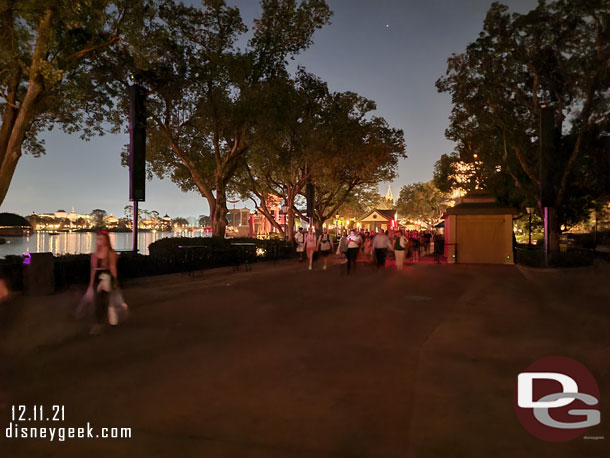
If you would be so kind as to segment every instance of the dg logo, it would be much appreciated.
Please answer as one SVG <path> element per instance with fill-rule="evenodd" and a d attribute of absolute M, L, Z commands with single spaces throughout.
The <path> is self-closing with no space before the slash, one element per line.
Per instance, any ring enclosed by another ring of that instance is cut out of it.
<path fill-rule="evenodd" d="M 546 441 L 559 442 L 571 440 L 582 435 L 587 429 L 600 423 L 599 390 L 594 377 L 588 369 L 573 359 L 555 356 L 537 360 L 518 376 L 514 399 L 516 413 L 523 427 L 536 437 Z"/>

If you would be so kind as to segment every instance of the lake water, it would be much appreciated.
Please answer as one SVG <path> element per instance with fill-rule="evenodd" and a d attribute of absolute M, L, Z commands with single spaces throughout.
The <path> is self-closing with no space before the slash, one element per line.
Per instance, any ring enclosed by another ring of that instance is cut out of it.
<path fill-rule="evenodd" d="M 35 253 L 50 252 L 55 255 L 74 254 L 88 254 L 93 251 L 96 239 L 96 234 L 92 232 L 65 232 L 55 235 L 51 235 L 45 232 L 35 232 L 28 236 L 18 237 L 4 237 L 8 243 L 0 246 L 0 258 L 9 255 L 21 255 L 26 252 Z M 202 231 L 184 231 L 182 232 L 139 232 L 138 237 L 138 248 L 140 253 L 148 255 L 148 248 L 150 244 L 162 238 L 173 237 L 203 237 L 207 234 Z M 109 236 L 114 250 L 123 251 L 132 250 L 132 233 L 117 233 L 111 232 Z"/>

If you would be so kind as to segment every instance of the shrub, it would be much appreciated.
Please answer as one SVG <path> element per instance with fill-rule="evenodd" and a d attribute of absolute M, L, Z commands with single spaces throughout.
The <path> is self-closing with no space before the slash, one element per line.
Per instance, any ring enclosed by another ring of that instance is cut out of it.
<path fill-rule="evenodd" d="M 569 250 L 565 252 L 553 252 L 549 253 L 549 267 L 579 267 L 592 265 L 595 258 L 595 253 L 584 250 Z M 520 247 L 516 249 L 515 263 L 535 267 L 545 267 L 544 256 L 544 250 L 539 248 L 527 248 Z"/>
<path fill-rule="evenodd" d="M 293 253 L 292 243 L 281 240 L 262 240 L 250 238 L 236 238 L 226 239 L 213 237 L 209 238 L 189 238 L 179 237 L 177 238 L 164 238 L 150 245 L 149 250 L 151 257 L 164 258 L 170 263 L 177 264 L 196 264 L 205 267 L 214 267 L 231 265 L 237 262 L 276 259 L 291 257 Z"/>

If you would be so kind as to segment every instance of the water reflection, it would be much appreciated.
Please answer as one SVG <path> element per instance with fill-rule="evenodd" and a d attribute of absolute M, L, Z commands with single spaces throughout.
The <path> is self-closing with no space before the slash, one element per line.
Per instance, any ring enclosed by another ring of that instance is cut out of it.
<path fill-rule="evenodd" d="M 17 237 L 5 237 L 7 243 L 0 246 L 0 256 L 15 255 L 20 255 L 26 252 L 36 253 L 43 252 L 50 252 L 56 255 L 92 253 L 96 241 L 95 233 L 87 232 L 81 232 L 61 233 L 52 235 L 45 232 L 36 232 L 29 236 Z M 204 237 L 210 234 L 203 231 L 181 231 L 177 232 L 139 232 L 138 237 L 138 248 L 140 253 L 147 254 L 149 245 L 157 240 L 168 237 Z M 113 246 L 117 251 L 127 251 L 132 249 L 132 233 L 116 233 L 112 232 L 109 237 Z"/>

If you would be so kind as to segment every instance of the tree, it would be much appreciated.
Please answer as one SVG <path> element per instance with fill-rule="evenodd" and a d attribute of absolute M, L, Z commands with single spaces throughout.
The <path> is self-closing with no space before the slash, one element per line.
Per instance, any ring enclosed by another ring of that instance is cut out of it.
<path fill-rule="evenodd" d="M 352 192 L 360 187 L 364 188 L 395 179 L 398 160 L 406 157 L 404 138 L 402 130 L 391 128 L 384 118 L 370 115 L 376 108 L 375 102 L 351 92 L 332 94 L 325 111 L 327 120 L 322 129 L 325 143 L 322 148 L 323 158 L 312 165 L 312 180 L 315 186 L 314 220 L 317 227 L 321 228 L 325 221 L 333 217 Z"/>
<path fill-rule="evenodd" d="M 74 223 L 78 228 L 83 228 L 87 226 L 88 226 L 87 220 L 84 218 L 80 217 L 76 219 Z"/>
<path fill-rule="evenodd" d="M 413 221 L 420 220 L 429 226 L 432 226 L 437 223 L 443 210 L 446 206 L 443 201 L 448 197 L 443 193 L 431 182 L 417 183 L 403 186 L 400 191 L 396 206 L 399 216 Z"/>
<path fill-rule="evenodd" d="M 92 225 L 94 229 L 103 229 L 105 226 L 104 221 L 105 217 L 106 219 L 107 213 L 105 210 L 99 209 L 93 209 L 90 215 L 92 221 Z"/>
<path fill-rule="evenodd" d="M 240 160 L 247 154 L 249 137 L 261 100 L 261 91 L 277 76 L 286 73 L 286 59 L 311 45 L 311 38 L 315 30 L 329 21 L 330 13 L 324 0 L 294 1 L 262 0 L 262 15 L 255 22 L 253 35 L 244 51 L 237 50 L 233 43 L 247 31 L 237 9 L 229 7 L 221 0 L 204 0 L 202 8 L 189 7 L 168 1 L 161 2 L 156 16 L 145 23 L 140 35 L 129 48 L 119 47 L 106 55 L 113 81 L 126 81 L 129 74 L 135 74 L 139 83 L 145 86 L 148 92 L 148 111 L 149 115 L 147 153 L 152 173 L 175 182 L 185 191 L 196 190 L 208 201 L 214 236 L 224 236 L 227 221 L 226 195 Z M 118 66 L 114 60 L 117 52 L 120 56 Z M 123 98 L 122 108 L 128 106 Z"/>
<path fill-rule="evenodd" d="M 376 185 L 368 185 L 359 187 L 353 190 L 347 197 L 336 213 L 349 218 L 358 218 L 370 211 L 376 208 L 380 208 L 386 199 L 378 192 L 378 186 Z"/>
<path fill-rule="evenodd" d="M 294 78 L 275 78 L 272 85 L 267 87 L 265 109 L 261 110 L 254 134 L 250 143 L 250 152 L 247 161 L 242 161 L 241 173 L 236 183 L 236 189 L 242 197 L 251 199 L 255 204 L 258 211 L 283 235 L 283 228 L 271 214 L 268 208 L 271 200 L 282 198 L 287 209 L 287 237 L 291 240 L 293 235 L 299 195 L 310 178 L 313 164 L 326 160 L 321 149 L 322 145 L 329 140 L 322 131 L 321 126 L 324 121 L 322 114 L 323 106 L 329 95 L 327 85 L 320 79 L 300 68 Z"/>
<path fill-rule="evenodd" d="M 443 154 L 439 160 L 435 163 L 432 183 L 443 193 L 451 193 L 454 191 L 460 191 L 466 193 L 479 188 L 483 185 L 478 178 L 477 170 L 474 163 L 475 159 L 469 163 L 461 161 L 459 155 L 455 154 Z"/>
<path fill-rule="evenodd" d="M 199 218 L 199 226 L 202 227 L 206 227 L 211 226 L 212 221 L 210 217 L 206 215 L 201 215 Z"/>
<path fill-rule="evenodd" d="M 182 217 L 177 217 L 172 219 L 172 226 L 186 227 L 189 226 L 189 223 L 187 219 Z"/>
<path fill-rule="evenodd" d="M 88 138 L 96 132 L 102 133 L 100 113 L 105 105 L 112 105 L 108 95 L 100 89 L 90 75 L 96 55 L 106 48 L 122 40 L 123 28 L 141 13 L 142 2 L 98 0 L 90 1 L 49 0 L 44 2 L 7 0 L 0 0 L 0 204 L 4 201 L 21 154 L 27 153 L 37 156 L 44 154 L 44 142 L 38 138 L 39 133 L 58 125 L 68 133 L 80 132 L 83 138 Z"/>
<path fill-rule="evenodd" d="M 608 180 L 599 171 L 608 169 L 608 155 L 600 152 L 608 147 L 610 84 L 610 22 L 608 16 L 609 0 L 596 0 L 577 2 L 558 0 L 553 2 L 540 1 L 537 8 L 526 14 L 509 14 L 506 6 L 494 2 L 486 17 L 482 33 L 463 53 L 449 58 L 447 75 L 437 81 L 438 91 L 451 93 L 454 106 L 446 136 L 457 143 L 456 154 L 460 161 L 476 166 L 475 175 L 481 185 L 495 190 L 504 200 L 515 199 L 522 207 L 536 203 L 542 212 L 541 189 L 547 189 L 550 195 L 549 212 L 550 248 L 557 249 L 560 226 L 583 217 L 591 207 L 596 196 L 607 192 Z M 554 140 L 552 162 L 542 170 L 540 166 L 540 126 L 541 110 L 544 105 L 552 109 L 556 128 L 550 133 Z"/>
<path fill-rule="evenodd" d="M 319 228 L 336 213 L 353 192 L 394 178 L 398 159 L 405 156 L 403 135 L 402 131 L 390 128 L 383 118 L 371 116 L 376 107 L 374 102 L 351 92 L 331 92 L 323 81 L 301 68 L 293 81 L 285 80 L 282 85 L 275 83 L 273 95 L 274 106 L 264 112 L 267 122 L 261 122 L 254 136 L 248 161 L 245 165 L 246 177 L 241 193 L 245 197 L 250 197 L 257 205 L 257 209 L 282 233 L 282 228 L 268 212 L 267 203 L 269 195 L 282 197 L 288 209 L 288 237 L 291 238 L 296 214 L 303 217 L 296 204 L 305 200 L 304 190 L 307 183 L 311 182 L 314 187 L 314 224 Z"/>

